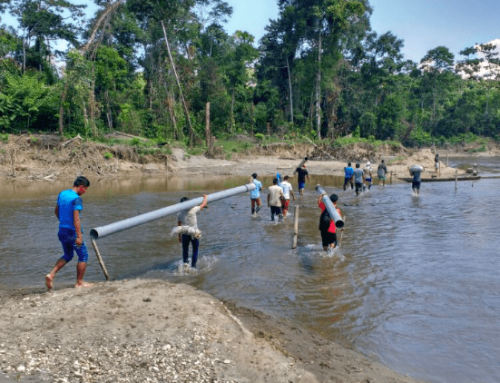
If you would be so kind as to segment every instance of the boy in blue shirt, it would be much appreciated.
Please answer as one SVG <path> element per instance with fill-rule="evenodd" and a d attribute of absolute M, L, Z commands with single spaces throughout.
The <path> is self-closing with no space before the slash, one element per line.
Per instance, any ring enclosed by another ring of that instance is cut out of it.
<path fill-rule="evenodd" d="M 83 231 L 81 227 L 80 214 L 83 208 L 83 203 L 81 197 L 87 190 L 90 185 L 88 178 L 81 176 L 74 181 L 72 189 L 64 190 L 59 194 L 55 210 L 55 214 L 59 221 L 59 229 L 58 236 L 63 248 L 64 254 L 56 263 L 52 271 L 45 276 L 45 283 L 48 290 L 53 289 L 53 281 L 57 272 L 67 263 L 72 260 L 75 251 L 78 255 L 77 274 L 77 279 L 75 287 L 90 287 L 93 285 L 83 281 L 88 258 L 88 254 L 86 246 L 83 239 Z"/>
<path fill-rule="evenodd" d="M 253 172 L 252 177 L 252 181 L 255 185 L 257 187 L 250 192 L 251 204 L 251 211 L 253 216 L 256 216 L 259 211 L 261 206 L 260 191 L 261 189 L 262 191 L 262 184 L 261 182 L 257 180 L 257 174 Z"/>

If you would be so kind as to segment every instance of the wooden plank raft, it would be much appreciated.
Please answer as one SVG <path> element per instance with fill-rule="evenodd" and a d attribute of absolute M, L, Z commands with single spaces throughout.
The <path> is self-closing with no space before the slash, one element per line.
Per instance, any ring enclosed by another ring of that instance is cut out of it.
<path fill-rule="evenodd" d="M 478 180 L 482 177 L 480 176 L 462 176 L 455 178 L 456 177 L 434 178 L 421 178 L 421 182 L 439 182 L 456 181 L 454 180 L 461 181 L 471 181 Z M 413 181 L 413 177 L 398 177 L 399 180 L 407 182 L 411 182 Z"/>

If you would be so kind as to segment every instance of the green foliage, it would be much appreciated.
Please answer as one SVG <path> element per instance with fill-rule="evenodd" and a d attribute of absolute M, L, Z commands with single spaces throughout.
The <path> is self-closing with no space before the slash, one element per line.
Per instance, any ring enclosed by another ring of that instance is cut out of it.
<path fill-rule="evenodd" d="M 388 140 L 384 141 L 380 140 L 377 140 L 372 136 L 368 138 L 348 137 L 344 137 L 337 139 L 333 142 L 333 146 L 340 147 L 361 143 L 367 143 L 372 145 L 376 148 L 381 145 L 386 144 L 395 147 L 401 147 L 401 142 L 393 140 Z"/>
<path fill-rule="evenodd" d="M 112 153 L 110 152 L 106 152 L 105 151 L 104 156 L 106 159 L 110 159 L 114 157 Z"/>
<path fill-rule="evenodd" d="M 264 140 L 265 136 L 261 133 L 256 133 L 255 135 L 254 133 L 254 138 L 258 139 L 259 140 Z"/>
<path fill-rule="evenodd" d="M 33 144 L 34 144 L 38 141 L 38 137 L 32 136 L 31 135 L 30 139 Z"/>
<path fill-rule="evenodd" d="M 9 134 L 7 133 L 0 133 L 0 140 L 6 143 L 9 141 Z"/>

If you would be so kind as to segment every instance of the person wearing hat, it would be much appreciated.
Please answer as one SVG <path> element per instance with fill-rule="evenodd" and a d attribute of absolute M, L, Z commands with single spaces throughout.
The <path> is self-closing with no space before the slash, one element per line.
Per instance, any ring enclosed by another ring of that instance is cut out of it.
<path fill-rule="evenodd" d="M 306 169 L 306 165 L 304 164 L 302 168 L 297 168 L 296 171 L 298 174 L 298 184 L 299 194 L 302 195 L 303 195 L 305 186 L 305 183 L 306 177 L 309 182 L 309 177 L 308 172 Z"/>
<path fill-rule="evenodd" d="M 372 169 L 370 161 L 367 161 L 366 166 L 364 169 L 365 179 L 366 185 L 368 188 L 368 190 L 370 190 L 372 183 Z"/>

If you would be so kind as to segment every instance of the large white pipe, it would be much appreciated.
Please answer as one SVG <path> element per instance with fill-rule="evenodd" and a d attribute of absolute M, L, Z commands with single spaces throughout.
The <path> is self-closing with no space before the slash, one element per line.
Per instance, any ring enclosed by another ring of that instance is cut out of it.
<path fill-rule="evenodd" d="M 293 173 L 294 174 L 296 174 L 298 168 L 302 168 L 304 164 L 308 161 L 308 157 L 304 157 L 304 158 L 295 169 Z"/>
<path fill-rule="evenodd" d="M 320 195 L 324 194 L 322 200 L 325 205 L 327 210 L 329 214 L 333 219 L 337 228 L 343 228 L 344 226 L 344 222 L 342 218 L 338 213 L 335 207 L 331 201 L 329 197 L 324 190 L 320 185 L 316 185 L 316 190 Z"/>
<path fill-rule="evenodd" d="M 155 220 L 165 217 L 165 216 L 177 213 L 182 210 L 186 210 L 199 205 L 203 202 L 203 197 L 199 197 L 187 201 L 156 210 L 133 217 L 100 227 L 95 228 L 90 230 L 90 236 L 94 239 L 98 239 L 117 232 L 121 231 Z M 207 195 L 207 202 L 215 201 L 229 197 L 255 189 L 255 183 L 250 183 L 245 185 Z"/>

